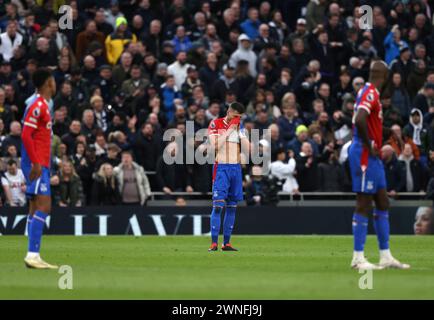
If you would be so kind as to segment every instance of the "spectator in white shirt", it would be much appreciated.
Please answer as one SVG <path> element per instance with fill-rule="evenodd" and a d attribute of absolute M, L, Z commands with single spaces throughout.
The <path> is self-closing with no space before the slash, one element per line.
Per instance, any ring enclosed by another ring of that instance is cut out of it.
<path fill-rule="evenodd" d="M 282 187 L 282 191 L 287 192 L 291 194 L 297 194 L 299 186 L 295 177 L 296 162 L 294 159 L 294 155 L 293 151 L 289 151 L 289 159 L 287 163 L 285 163 L 286 154 L 284 149 L 277 150 L 277 160 L 270 164 L 270 171 L 271 175 L 284 182 Z"/>
<path fill-rule="evenodd" d="M 3 177 L 1 178 L 1 182 L 6 196 L 7 202 L 12 208 L 17 206 L 21 207 L 26 205 L 26 189 L 25 178 L 23 172 L 19 169 L 15 160 L 9 160 L 7 166 L 7 170 Z"/>
<path fill-rule="evenodd" d="M 0 54 L 5 62 L 9 62 L 14 54 L 14 50 L 18 49 L 18 48 L 23 42 L 23 37 L 17 30 L 18 26 L 16 20 L 9 20 L 7 27 L 6 32 L 0 34 Z"/>
<path fill-rule="evenodd" d="M 187 77 L 187 70 L 189 66 L 191 65 L 187 63 L 187 55 L 185 51 L 179 51 L 176 57 L 176 61 L 170 65 L 168 67 L 168 74 L 173 75 L 175 80 L 175 84 L 179 90 L 181 88 Z"/>

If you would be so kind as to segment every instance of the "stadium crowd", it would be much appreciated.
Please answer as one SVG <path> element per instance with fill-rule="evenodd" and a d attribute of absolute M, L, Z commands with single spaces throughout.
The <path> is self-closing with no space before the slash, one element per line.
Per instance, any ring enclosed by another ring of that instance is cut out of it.
<path fill-rule="evenodd" d="M 279 181 L 282 189 L 292 193 L 315 191 L 351 191 L 347 166 L 347 150 L 351 140 L 353 110 L 357 92 L 368 79 L 370 62 L 374 59 L 384 60 L 390 68 L 390 81 L 383 97 L 384 143 L 381 153 L 386 172 L 389 196 L 399 193 L 426 191 L 429 198 L 434 198 L 434 1 L 428 0 L 281 0 L 277 1 L 237 0 L 165 0 L 79 0 L 75 1 L 49 0 L 0 0 L 0 150 L 1 192 L 3 205 L 22 206 L 26 204 L 24 178 L 20 169 L 21 123 L 27 98 L 33 94 L 32 74 L 38 66 L 52 68 L 59 91 L 53 100 L 53 165 L 51 183 L 54 204 L 60 206 L 104 205 L 128 204 L 144 205 L 152 192 L 162 191 L 169 197 L 172 192 L 210 192 L 212 183 L 212 165 L 167 165 L 162 158 L 167 144 L 161 140 L 165 130 L 173 127 L 185 133 L 187 120 L 194 121 L 195 130 L 207 128 L 210 121 L 224 115 L 228 104 L 234 101 L 241 101 L 247 109 L 243 122 L 246 129 L 270 130 L 271 145 L 265 139 L 260 145 L 271 152 L 270 175 L 262 175 L 257 166 L 245 166 L 245 187 L 248 204 L 267 203 L 267 191 L 273 181 Z M 64 4 L 72 6 L 73 29 L 62 30 L 59 26 L 58 7 Z M 373 29 L 361 29 L 359 6 L 366 4 L 373 8 Z M 169 146 L 168 153 L 182 152 L 175 145 Z"/>

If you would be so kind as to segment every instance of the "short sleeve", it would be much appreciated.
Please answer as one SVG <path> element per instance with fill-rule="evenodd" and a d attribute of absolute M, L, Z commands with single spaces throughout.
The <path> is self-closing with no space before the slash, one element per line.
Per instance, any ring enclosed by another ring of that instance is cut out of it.
<path fill-rule="evenodd" d="M 374 111 L 375 106 L 377 103 L 378 98 L 375 91 L 371 89 L 363 95 L 359 104 L 357 107 L 366 110 L 369 115 L 373 109 Z"/>
<path fill-rule="evenodd" d="M 38 123 L 44 113 L 45 113 L 44 106 L 37 102 L 35 102 L 30 108 L 28 111 L 26 116 L 24 120 L 24 126 L 27 126 L 37 130 L 38 127 Z"/>
<path fill-rule="evenodd" d="M 3 177 L 1 179 L 1 183 L 4 187 L 5 186 L 9 185 L 9 183 L 7 179 Z"/>

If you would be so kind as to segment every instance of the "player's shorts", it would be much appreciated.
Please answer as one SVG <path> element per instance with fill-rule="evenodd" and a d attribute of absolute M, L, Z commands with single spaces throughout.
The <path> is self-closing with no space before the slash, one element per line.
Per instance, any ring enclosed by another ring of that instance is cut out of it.
<path fill-rule="evenodd" d="M 40 177 L 32 181 L 31 181 L 29 177 L 31 170 L 31 166 L 23 166 L 22 168 L 26 181 L 26 194 L 29 199 L 37 195 L 51 196 L 50 179 L 50 171 L 47 167 L 42 167 L 42 172 Z"/>
<path fill-rule="evenodd" d="M 376 194 L 378 191 L 387 187 L 383 163 L 379 157 L 368 156 L 368 164 L 366 169 L 363 173 L 361 163 L 363 147 L 361 141 L 353 141 L 348 150 L 348 157 L 352 180 L 352 188 L 354 193 Z"/>
<path fill-rule="evenodd" d="M 213 171 L 213 200 L 221 200 L 238 202 L 243 200 L 242 170 L 240 164 L 215 164 Z"/>

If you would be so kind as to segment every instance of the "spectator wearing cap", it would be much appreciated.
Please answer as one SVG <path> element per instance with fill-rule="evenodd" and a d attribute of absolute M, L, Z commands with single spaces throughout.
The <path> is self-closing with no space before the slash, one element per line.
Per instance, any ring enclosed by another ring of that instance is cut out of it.
<path fill-rule="evenodd" d="M 431 110 L 429 109 L 434 106 L 434 83 L 432 83 L 426 82 L 424 86 L 420 93 L 417 94 L 413 101 L 413 106 L 417 108 L 424 114 Z"/>
<path fill-rule="evenodd" d="M 230 91 L 235 93 L 239 91 L 239 84 L 235 76 L 235 72 L 234 67 L 227 63 L 223 68 L 223 75 L 215 82 L 213 86 L 211 95 L 212 99 L 219 100 L 217 101 L 224 102 L 227 92 Z"/>
<path fill-rule="evenodd" d="M 125 48 L 128 43 L 136 43 L 137 39 L 133 33 L 128 30 L 127 20 L 123 17 L 118 17 L 116 20 L 116 28 L 114 32 L 106 38 L 105 43 L 106 50 L 107 56 L 107 60 L 111 65 L 115 65 L 118 61 Z"/>
<path fill-rule="evenodd" d="M 197 69 L 201 68 L 205 63 L 206 59 L 206 53 L 204 44 L 200 41 L 197 41 L 193 43 L 190 49 L 187 54 L 187 61 L 190 65 L 194 65 Z"/>
<path fill-rule="evenodd" d="M 77 35 L 76 46 L 75 52 L 77 60 L 81 61 L 84 57 L 86 53 L 88 47 L 92 42 L 96 41 L 102 45 L 100 46 L 104 46 L 105 37 L 103 33 L 98 31 L 95 21 L 91 20 L 87 20 L 85 27 L 85 30 L 81 32 Z"/>
<path fill-rule="evenodd" d="M 401 30 L 400 30 L 398 25 L 394 25 L 389 33 L 384 40 L 385 54 L 385 61 L 388 65 L 395 59 L 400 56 L 401 50 L 402 50 L 406 47 L 408 47 L 408 45 L 405 41 L 401 39 Z"/>
<path fill-rule="evenodd" d="M 407 46 L 401 46 L 399 53 L 400 51 L 399 57 L 392 61 L 390 65 L 390 71 L 393 73 L 397 72 L 401 74 L 403 83 L 406 87 L 408 77 L 412 69 L 414 69 L 414 63 L 412 59 L 411 58 L 411 51 L 409 47 Z"/>
<path fill-rule="evenodd" d="M 175 54 L 179 53 L 181 51 L 189 51 L 192 45 L 190 38 L 186 35 L 185 28 L 185 27 L 181 25 L 176 28 L 176 33 L 172 41 L 174 45 Z"/>
<path fill-rule="evenodd" d="M 295 133 L 295 137 L 288 143 L 287 148 L 288 149 L 293 150 L 296 155 L 300 153 L 301 152 L 301 148 L 303 143 L 308 142 L 312 147 L 313 152 L 316 156 L 318 153 L 318 147 L 314 141 L 310 139 L 308 134 L 309 130 L 308 129 L 305 125 L 302 124 L 297 126 Z"/>
<path fill-rule="evenodd" d="M 306 19 L 302 18 L 298 18 L 296 22 L 295 30 L 291 33 L 289 34 L 287 38 L 285 38 L 284 43 L 288 44 L 290 46 L 292 45 L 294 40 L 296 39 L 300 39 L 304 44 L 306 49 L 308 48 L 308 40 L 307 38 L 309 34 L 309 32 L 307 29 L 307 24 Z"/>
<path fill-rule="evenodd" d="M 240 60 L 246 60 L 249 64 L 249 69 L 251 77 L 256 77 L 257 73 L 256 66 L 257 60 L 257 56 L 253 50 L 253 46 L 251 38 L 245 34 L 241 34 L 238 39 L 238 49 L 230 56 L 229 63 L 231 66 L 235 67 Z"/>
<path fill-rule="evenodd" d="M 168 67 L 168 74 L 173 75 L 175 80 L 175 84 L 178 89 L 179 90 L 180 90 L 187 76 L 187 70 L 190 66 L 191 65 L 187 63 L 187 55 L 185 51 L 179 51 L 176 56 L 176 61 L 170 65 Z"/>
<path fill-rule="evenodd" d="M 181 90 L 182 96 L 184 100 L 189 100 L 187 99 L 191 98 L 193 92 L 193 88 L 202 84 L 200 79 L 199 78 L 198 72 L 195 66 L 193 65 L 187 68 L 187 77 L 181 88 Z"/>

